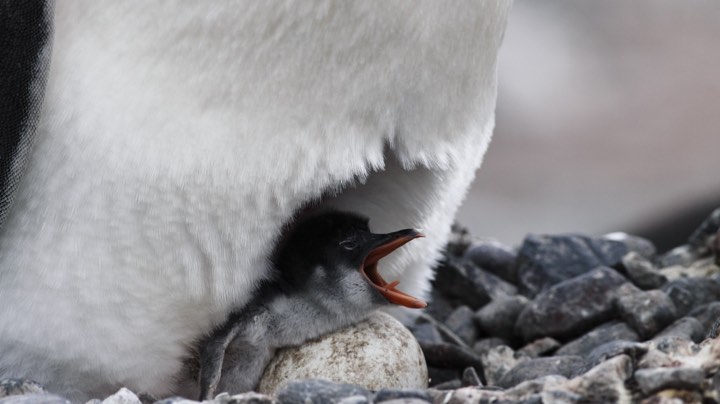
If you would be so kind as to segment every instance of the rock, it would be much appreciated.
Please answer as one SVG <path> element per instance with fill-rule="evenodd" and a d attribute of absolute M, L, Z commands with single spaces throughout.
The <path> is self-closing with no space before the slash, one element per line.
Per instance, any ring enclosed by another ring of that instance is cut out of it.
<path fill-rule="evenodd" d="M 522 311 L 529 303 L 526 297 L 519 295 L 500 297 L 493 300 L 476 312 L 474 319 L 478 325 L 486 334 L 507 339 L 515 338 L 514 327 L 518 317 Z"/>
<path fill-rule="evenodd" d="M 649 368 L 668 367 L 673 366 L 674 360 L 669 354 L 662 351 L 658 349 L 650 344 L 648 351 L 640 360 L 637 365 L 637 368 Z"/>
<path fill-rule="evenodd" d="M 515 326 L 515 332 L 523 337 L 527 341 L 545 336 L 566 338 L 583 331 L 612 317 L 613 299 L 616 290 L 623 284 L 627 282 L 625 278 L 612 269 L 605 267 L 600 267 L 577 277 L 562 282 L 551 287 L 537 296 L 520 314 Z"/>
<path fill-rule="evenodd" d="M 495 241 L 483 241 L 479 242 L 475 242 L 468 248 L 463 257 L 464 260 L 469 261 L 495 275 L 511 283 L 516 283 L 517 279 L 515 269 L 515 261 L 517 257 L 517 253 L 511 248 Z"/>
<path fill-rule="evenodd" d="M 401 399 L 396 399 L 385 401 L 382 403 L 389 404 L 427 404 L 431 402 L 431 401 L 419 399 L 417 398 L 399 398 Z"/>
<path fill-rule="evenodd" d="M 700 258 L 698 251 L 687 245 L 683 245 L 675 248 L 660 256 L 657 260 L 658 266 L 662 268 L 677 266 L 688 267 Z"/>
<path fill-rule="evenodd" d="M 553 390 L 564 384 L 569 380 L 566 377 L 558 375 L 548 375 L 523 382 L 505 391 L 505 398 L 517 401 L 524 401 L 529 399 L 532 397 L 531 401 L 536 397 L 540 398 L 539 393 L 548 390 Z"/>
<path fill-rule="evenodd" d="M 346 397 L 341 399 L 336 403 L 338 404 L 370 404 L 371 402 L 367 397 L 360 395 L 356 395 L 354 396 Z"/>
<path fill-rule="evenodd" d="M 704 330 L 706 334 L 709 334 L 717 320 L 720 319 L 720 302 L 715 302 L 697 307 L 690 312 L 689 315 L 697 319 L 701 323 Z"/>
<path fill-rule="evenodd" d="M 663 339 L 667 337 L 679 337 L 688 339 L 694 342 L 699 342 L 703 340 L 705 336 L 705 331 L 701 323 L 696 319 L 692 317 L 684 317 L 677 320 L 662 331 L 653 338 L 655 341 Z"/>
<path fill-rule="evenodd" d="M 128 389 L 123 387 L 114 394 L 106 398 L 102 402 L 102 404 L 141 404 L 141 402 L 137 395 Z"/>
<path fill-rule="evenodd" d="M 456 369 L 452 369 L 438 368 L 430 366 L 428 367 L 429 381 L 429 385 L 434 388 L 438 388 L 440 385 L 444 385 L 449 382 L 453 382 L 456 381 L 459 389 L 461 384 L 460 379 L 460 372 Z"/>
<path fill-rule="evenodd" d="M 432 402 L 432 398 L 425 390 L 413 389 L 381 389 L 375 393 L 374 400 L 375 403 L 383 402 L 387 402 L 391 400 L 402 399 L 418 399 L 425 402 Z"/>
<path fill-rule="evenodd" d="M 699 368 L 689 367 L 676 367 L 672 368 L 639 369 L 635 373 L 635 380 L 643 393 L 647 395 L 666 389 L 674 389 L 701 390 L 704 380 L 705 375 L 703 370 Z"/>
<path fill-rule="evenodd" d="M 442 337 L 440 333 L 435 325 L 429 322 L 425 321 L 418 321 L 409 329 L 418 341 L 423 341 L 433 343 L 438 343 L 443 341 Z"/>
<path fill-rule="evenodd" d="M 592 350 L 585 359 L 592 368 L 609 359 L 621 355 L 626 355 L 632 359 L 633 363 L 637 363 L 649 349 L 648 344 L 636 342 L 616 340 L 601 345 Z"/>
<path fill-rule="evenodd" d="M 319 404 L 335 404 L 344 398 L 355 397 L 359 396 L 364 398 L 365 402 L 369 402 L 372 394 L 366 389 L 360 386 L 344 383 L 335 383 L 324 380 L 301 380 L 299 381 L 290 381 L 277 392 L 277 400 L 283 404 L 304 404 L 308 403 Z"/>
<path fill-rule="evenodd" d="M 258 393 L 253 392 L 244 393 L 235 395 L 230 395 L 226 393 L 223 393 L 215 397 L 214 401 L 213 399 L 214 404 L 277 404 L 277 400 L 270 396 Z"/>
<path fill-rule="evenodd" d="M 459 337 L 466 343 L 472 345 L 477 336 L 477 330 L 473 320 L 474 312 L 467 306 L 463 305 L 455 309 L 446 320 L 445 324 L 453 333 Z"/>
<path fill-rule="evenodd" d="M 704 403 L 706 402 L 700 392 L 687 390 L 682 390 L 669 389 L 658 392 L 657 394 L 648 397 L 640 402 L 640 404 L 674 404 L 697 403 Z"/>
<path fill-rule="evenodd" d="M 611 267 L 620 264 L 623 256 L 628 252 L 628 248 L 621 242 L 605 239 L 588 237 L 581 235 L 568 234 L 568 235 L 528 235 L 519 250 L 516 263 L 518 280 L 522 291 L 526 296 L 534 296 L 554 285 L 573 278 L 601 266 Z"/>
<path fill-rule="evenodd" d="M 173 396 L 175 397 L 169 397 L 155 402 L 154 404 L 195 404 L 199 403 L 198 401 L 190 400 L 183 397 L 177 396 Z M 226 393 L 221 393 L 219 396 L 224 394 L 227 395 Z M 98 399 L 98 403 L 92 403 L 95 404 L 99 404 L 100 402 Z M 85 404 L 92 404 L 89 402 Z"/>
<path fill-rule="evenodd" d="M 8 396 L 28 394 L 40 394 L 47 393 L 45 389 L 38 383 L 33 381 L 21 379 L 2 379 L 0 382 L 0 398 Z"/>
<path fill-rule="evenodd" d="M 420 345 L 427 361 L 428 365 L 441 368 L 460 369 L 470 366 L 482 368 L 482 361 L 480 356 L 470 349 L 447 343 L 430 344 L 421 342 Z"/>
<path fill-rule="evenodd" d="M 472 242 L 472 238 L 467 228 L 464 227 L 457 223 L 453 223 L 451 226 L 451 230 L 446 247 L 446 255 L 458 257 L 463 255 Z"/>
<path fill-rule="evenodd" d="M 619 355 L 600 364 L 592 368 L 584 374 L 569 381 L 562 386 L 564 390 L 577 394 L 583 398 L 578 403 L 631 403 L 631 394 L 628 390 L 625 382 L 633 375 L 633 368 L 631 359 L 625 355 Z"/>
<path fill-rule="evenodd" d="M 29 393 L 30 394 L 17 395 L 13 395 L 2 398 L 0 398 L 0 404 L 71 404 L 70 401 L 63 397 L 51 394 L 47 394 Z"/>
<path fill-rule="evenodd" d="M 465 304 L 474 309 L 478 308 L 489 302 L 491 299 L 485 288 L 477 289 L 472 279 L 472 275 L 468 273 L 468 268 L 475 268 L 468 265 L 464 265 L 457 260 L 447 258 L 440 265 L 436 272 L 436 277 L 433 283 L 433 288 L 438 290 L 444 296 L 460 300 Z"/>
<path fill-rule="evenodd" d="M 559 375 L 570 378 L 580 375 L 586 370 L 586 362 L 582 357 L 578 356 L 552 356 L 554 357 L 529 359 L 518 364 L 505 374 L 498 382 L 498 386 L 505 388 L 512 387 L 522 382 L 549 375 Z"/>
<path fill-rule="evenodd" d="M 614 232 L 602 236 L 603 239 L 615 241 L 624 244 L 630 253 L 638 254 L 645 258 L 650 259 L 656 255 L 657 251 L 656 247 L 650 240 L 623 232 Z"/>
<path fill-rule="evenodd" d="M 713 241 L 720 228 L 720 208 L 717 208 L 710 214 L 690 236 L 688 239 L 688 245 L 693 249 L 703 252 L 707 251 L 710 247 L 711 241 Z"/>
<path fill-rule="evenodd" d="M 473 346 L 473 351 L 479 355 L 481 355 L 485 353 L 489 350 L 495 347 L 503 345 L 507 345 L 506 341 L 500 338 L 496 337 L 491 337 L 477 340 Z"/>
<path fill-rule="evenodd" d="M 364 321 L 353 326 L 322 337 L 298 347 L 293 347 L 280 350 L 266 368 L 257 390 L 265 394 L 272 394 L 283 384 L 290 380 L 317 378 L 357 384 L 373 389 L 388 388 L 427 388 L 428 373 L 422 351 L 411 333 L 397 320 L 385 313 L 377 312 Z"/>
<path fill-rule="evenodd" d="M 526 345 L 518 351 L 518 355 L 519 354 L 527 356 L 531 358 L 535 358 L 551 352 L 557 349 L 561 344 L 556 340 L 549 337 L 545 337 L 534 341 Z"/>
<path fill-rule="evenodd" d="M 482 359 L 485 381 L 488 386 L 498 386 L 503 376 L 521 362 L 527 360 L 527 358 L 516 356 L 514 351 L 509 346 L 499 346 L 489 350 L 488 352 L 482 355 Z"/>
<path fill-rule="evenodd" d="M 659 290 L 652 290 L 650 291 L 642 291 L 618 296 L 616 300 L 616 305 L 622 319 L 629 325 L 644 339 L 650 338 L 677 318 L 677 312 L 674 304 L 670 298 L 663 292 Z"/>
<path fill-rule="evenodd" d="M 556 351 L 556 355 L 579 355 L 584 356 L 588 354 L 593 350 L 599 346 L 612 341 L 620 340 L 634 342 L 639 340 L 637 333 L 624 323 L 620 322 L 610 322 L 597 327 L 580 337 L 564 345 Z"/>
<path fill-rule="evenodd" d="M 497 391 L 491 391 L 470 387 L 466 387 L 450 392 L 445 392 L 440 398 L 440 400 L 436 399 L 433 402 L 447 404 L 471 404 L 492 403 L 502 403 L 499 399 L 502 395 L 502 393 Z"/>
<path fill-rule="evenodd" d="M 463 387 L 474 386 L 478 386 L 478 387 L 483 385 L 482 381 L 476 371 L 473 367 L 467 367 L 463 372 L 461 381 Z"/>
<path fill-rule="evenodd" d="M 675 305 L 678 311 L 678 315 L 682 316 L 686 314 L 695 307 L 705 304 L 720 300 L 720 283 L 717 278 L 707 277 L 701 278 L 680 278 L 669 282 L 663 286 L 662 290 L 668 295 Z"/>
<path fill-rule="evenodd" d="M 622 263 L 628 278 L 637 286 L 642 289 L 656 289 L 661 287 L 668 281 L 667 277 L 660 273 L 651 261 L 637 252 L 631 251 L 622 258 Z"/>

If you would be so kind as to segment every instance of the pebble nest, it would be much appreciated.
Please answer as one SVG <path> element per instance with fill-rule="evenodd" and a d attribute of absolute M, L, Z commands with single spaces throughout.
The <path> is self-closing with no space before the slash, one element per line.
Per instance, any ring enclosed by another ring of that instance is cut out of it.
<path fill-rule="evenodd" d="M 720 403 L 720 395 L 720 236 L 720 209 L 716 209 L 689 237 L 686 244 L 659 255 L 650 241 L 620 232 L 594 238 L 583 234 L 529 235 L 517 249 L 491 241 L 474 241 L 466 231 L 456 226 L 436 273 L 430 306 L 410 327 L 424 353 L 429 368 L 430 388 L 426 390 L 390 390 L 370 391 L 362 387 L 319 380 L 303 380 L 290 383 L 274 396 L 249 393 L 234 396 L 220 395 L 213 402 L 226 404 L 259 403 L 443 403 Z M 66 399 L 45 393 L 41 386 L 28 381 L 6 380 L 0 382 L 0 403 L 66 403 Z M 98 403 L 194 403 L 180 398 L 157 400 L 124 389 Z"/>

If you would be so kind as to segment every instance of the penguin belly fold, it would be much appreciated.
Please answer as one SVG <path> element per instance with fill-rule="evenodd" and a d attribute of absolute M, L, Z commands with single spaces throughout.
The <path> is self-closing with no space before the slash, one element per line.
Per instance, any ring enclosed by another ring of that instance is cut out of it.
<path fill-rule="evenodd" d="M 272 1 L 213 4 L 161 1 L 145 4 L 123 1 L 69 0 L 55 3 L 54 34 L 46 89 L 34 146 L 0 237 L 0 376 L 34 379 L 53 391 L 79 401 L 108 395 L 123 386 L 161 398 L 175 393 L 188 346 L 250 300 L 257 284 L 268 276 L 267 256 L 283 225 L 305 206 L 316 204 L 368 215 L 372 231 L 379 233 L 412 226 L 420 227 L 428 237 L 423 243 L 409 246 L 383 261 L 383 276 L 399 280 L 408 294 L 422 298 L 429 289 L 430 267 L 448 236 L 450 224 L 490 140 L 496 96 L 496 57 L 511 2 L 416 3 L 358 2 L 349 3 L 301 2 L 281 6 Z"/>

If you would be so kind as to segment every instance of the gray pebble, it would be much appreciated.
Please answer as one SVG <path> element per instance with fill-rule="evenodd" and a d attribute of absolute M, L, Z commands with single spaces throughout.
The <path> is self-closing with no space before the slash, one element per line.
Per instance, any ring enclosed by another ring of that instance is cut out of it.
<path fill-rule="evenodd" d="M 629 325 L 644 339 L 650 338 L 677 318 L 677 312 L 674 303 L 665 293 L 660 290 L 652 290 L 650 291 L 641 291 L 620 296 L 616 300 L 616 305 L 621 316 L 625 322 Z"/>
<path fill-rule="evenodd" d="M 592 350 L 586 357 L 589 366 L 593 367 L 614 357 L 621 355 L 627 355 L 635 364 L 648 350 L 648 345 L 645 343 L 626 341 L 612 341 L 599 346 Z"/>
<path fill-rule="evenodd" d="M 473 262 L 477 266 L 486 270 L 509 282 L 516 283 L 515 261 L 518 255 L 513 249 L 498 242 L 492 241 L 479 241 L 472 244 L 464 254 L 463 259 Z"/>
<path fill-rule="evenodd" d="M 628 278 L 637 286 L 642 289 L 656 289 L 662 287 L 668 280 L 666 276 L 659 272 L 652 262 L 647 258 L 636 252 L 631 251 L 623 257 L 622 262 Z"/>
<path fill-rule="evenodd" d="M 517 274 L 522 293 L 528 296 L 534 296 L 556 284 L 576 277 L 601 266 L 613 267 L 621 263 L 622 257 L 628 252 L 628 248 L 622 242 L 573 234 L 563 235 L 530 235 L 525 238 L 518 252 L 517 264 Z"/>
<path fill-rule="evenodd" d="M 486 352 L 495 347 L 509 344 L 504 339 L 496 337 L 488 337 L 490 338 L 485 338 L 477 340 L 473 346 L 473 351 L 479 355 L 485 354 Z"/>
<path fill-rule="evenodd" d="M 696 319 L 692 317 L 683 317 L 674 322 L 655 336 L 653 340 L 659 340 L 668 337 L 678 337 L 688 339 L 694 342 L 701 342 L 705 336 L 705 331 L 701 323 Z"/>
<path fill-rule="evenodd" d="M 704 371 L 700 368 L 678 367 L 672 368 L 639 369 L 635 373 L 635 380 L 644 394 L 651 394 L 658 391 L 670 388 L 694 390 L 701 390 L 704 380 Z"/>
<path fill-rule="evenodd" d="M 276 396 L 279 401 L 284 404 L 305 404 L 309 402 L 316 404 L 334 404 L 344 398 L 359 396 L 363 396 L 369 400 L 371 393 L 363 387 L 355 385 L 340 383 L 335 383 L 323 380 L 318 380 L 312 379 L 310 380 L 294 381 L 290 382 L 278 391 Z"/>
<path fill-rule="evenodd" d="M 476 312 L 474 318 L 479 327 L 488 335 L 509 339 L 514 338 L 514 326 L 519 315 L 529 302 L 524 296 L 518 295 L 510 296 L 500 297 L 491 301 Z"/>
<path fill-rule="evenodd" d="M 473 320 L 474 312 L 467 306 L 463 305 L 454 310 L 445 321 L 445 325 L 456 335 L 468 344 L 472 345 L 477 336 L 477 330 Z"/>
<path fill-rule="evenodd" d="M 635 342 L 639 340 L 637 333 L 630 328 L 627 324 L 620 322 L 611 322 L 599 326 L 575 340 L 569 342 L 556 351 L 556 355 L 586 355 L 599 346 L 612 341 L 621 340 Z"/>
<path fill-rule="evenodd" d="M 519 350 L 518 349 L 518 353 L 532 358 L 538 357 L 544 355 L 553 351 L 560 347 L 561 343 L 551 337 L 545 337 L 534 341 L 526 345 Z"/>
<path fill-rule="evenodd" d="M 512 387 L 522 382 L 544 376 L 551 375 L 560 375 L 568 378 L 572 378 L 581 374 L 587 369 L 587 363 L 581 356 L 554 356 L 545 358 L 537 358 L 524 361 L 518 364 L 504 375 L 497 384 L 501 387 L 506 388 Z"/>
<path fill-rule="evenodd" d="M 625 278 L 611 268 L 601 267 L 584 274 L 557 284 L 538 295 L 520 314 L 515 325 L 515 331 L 527 341 L 547 336 L 565 338 L 575 335 L 609 319 L 613 313 L 613 299 L 618 288 L 627 282 Z"/>
<path fill-rule="evenodd" d="M 383 402 L 391 400 L 400 399 L 419 399 L 423 401 L 429 402 L 433 401 L 431 397 L 425 390 L 413 389 L 381 389 L 375 393 L 374 402 Z"/>

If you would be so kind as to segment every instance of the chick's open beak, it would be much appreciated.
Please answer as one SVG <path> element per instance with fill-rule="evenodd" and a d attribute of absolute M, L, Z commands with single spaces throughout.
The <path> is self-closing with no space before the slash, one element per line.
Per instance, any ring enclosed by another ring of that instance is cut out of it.
<path fill-rule="evenodd" d="M 416 238 L 425 236 L 416 230 L 412 229 L 406 229 L 391 233 L 380 235 L 375 235 L 376 239 L 374 246 L 366 257 L 360 270 L 366 279 L 391 303 L 411 308 L 423 308 L 427 306 L 425 302 L 396 289 L 400 281 L 387 282 L 381 277 L 378 271 L 378 261 L 406 243 Z"/>

